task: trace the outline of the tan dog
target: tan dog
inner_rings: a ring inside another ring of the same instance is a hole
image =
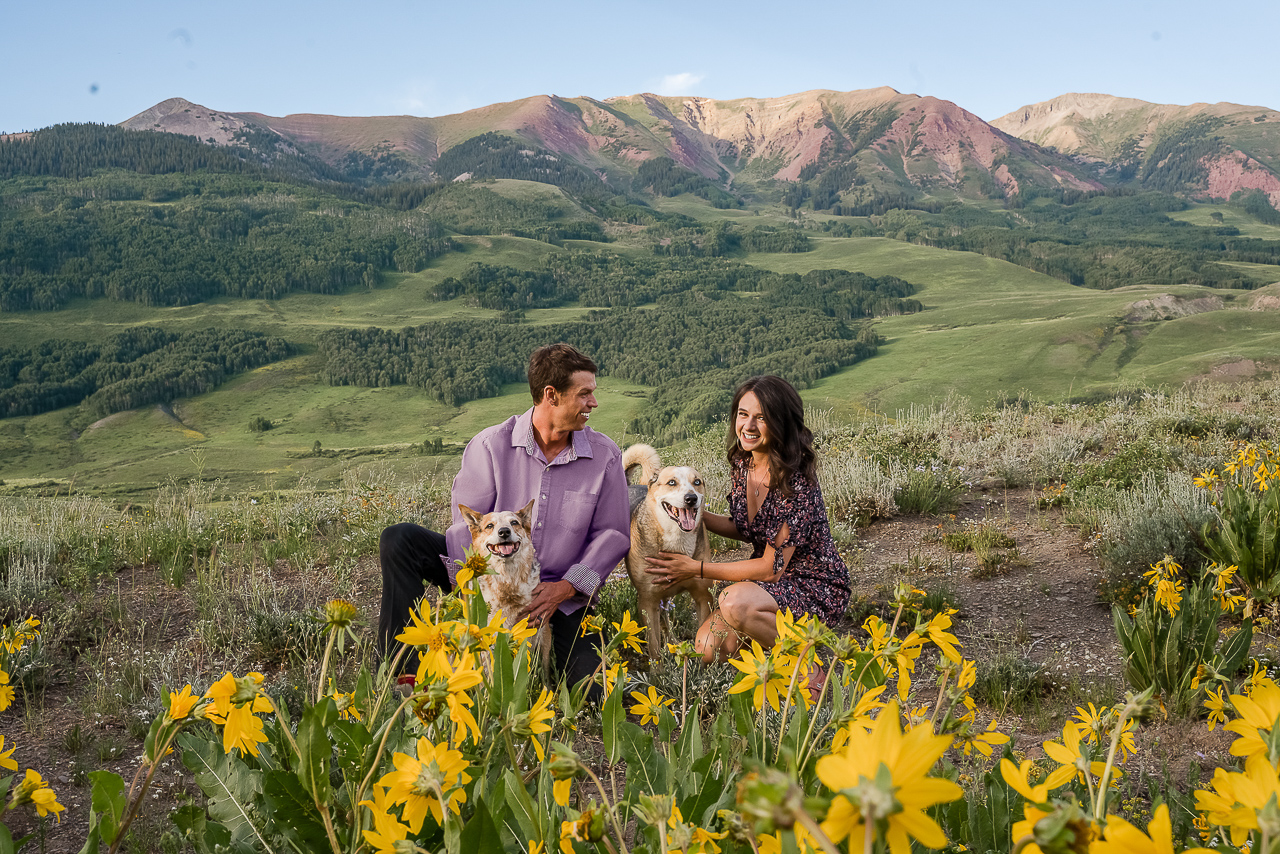
[[[473,550],[487,557],[489,571],[478,579],[480,591],[491,613],[501,612],[504,624],[508,629],[518,623],[531,601],[533,592],[540,581],[540,570],[532,541],[533,499],[525,507],[518,511],[497,511],[483,515],[460,503],[459,509],[470,530]],[[548,664],[550,632],[544,622],[532,646],[540,658],[545,674]]]
[[[641,485],[631,485],[631,547],[625,559],[628,574],[637,591],[639,610],[645,615],[649,645],[654,661],[658,661],[657,652],[662,649],[662,627],[659,607],[662,601],[680,592],[690,592],[697,606],[700,625],[711,615],[711,581],[695,577],[674,585],[661,584],[645,571],[649,566],[645,558],[662,551],[691,555],[695,560],[704,561],[710,558],[709,540],[702,519],[705,497],[703,481],[697,470],[687,466],[662,466],[658,453],[650,445],[638,444],[627,448],[622,457],[624,471],[638,465],[642,472]]]

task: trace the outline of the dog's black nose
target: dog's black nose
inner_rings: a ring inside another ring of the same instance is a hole
[[[691,508],[698,506],[698,497],[697,493],[690,492],[685,494],[684,501],[687,506]]]
[[[503,539],[509,539],[511,535],[511,529],[508,527],[502,527],[498,529],[498,535]]]

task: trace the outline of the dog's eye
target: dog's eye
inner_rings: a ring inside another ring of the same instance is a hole
[[[703,484],[702,483],[701,479],[694,479],[693,484],[696,486],[700,486]]]
[[[488,529],[492,529],[495,525],[491,522],[486,525],[486,530]]]
[[[668,487],[669,486],[675,486],[677,481],[673,478],[667,482]]]

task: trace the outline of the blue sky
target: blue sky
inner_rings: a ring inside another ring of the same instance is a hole
[[[1280,65],[1273,44],[1280,27],[1280,1],[1258,0],[1216,4],[1200,2],[946,2],[681,2],[418,2],[367,0],[363,3],[121,0],[117,2],[10,2],[0,18],[0,131],[28,130],[69,121],[118,122],[174,95],[220,110],[351,115],[441,115],[538,94],[612,96],[647,91],[724,98],[777,96],[816,88],[847,90],[881,86],[948,99],[988,120],[1022,106],[1069,92],[1101,92],[1162,103],[1232,102],[1280,109]]]

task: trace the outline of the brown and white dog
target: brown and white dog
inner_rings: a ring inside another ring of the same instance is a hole
[[[484,515],[460,503],[458,507],[471,533],[473,550],[487,557],[489,571],[478,579],[479,589],[491,613],[501,611],[506,628],[514,627],[530,604],[534,590],[540,582],[540,569],[532,542],[533,499],[520,511],[496,511]],[[549,633],[544,624],[534,641],[533,648],[539,657],[545,672],[548,663]]]
[[[638,444],[627,448],[621,457],[625,471],[639,465],[642,473],[640,484],[631,486],[631,545],[625,561],[628,574],[637,591],[639,610],[645,615],[649,645],[654,661],[658,661],[657,652],[662,649],[662,627],[659,607],[662,601],[680,592],[690,592],[698,609],[699,623],[705,622],[711,612],[711,580],[694,578],[672,585],[659,583],[645,571],[649,565],[645,559],[662,551],[691,555],[695,560],[704,561],[710,558],[709,542],[702,516],[705,500],[703,480],[697,469],[686,466],[662,466],[658,453],[650,445]]]

